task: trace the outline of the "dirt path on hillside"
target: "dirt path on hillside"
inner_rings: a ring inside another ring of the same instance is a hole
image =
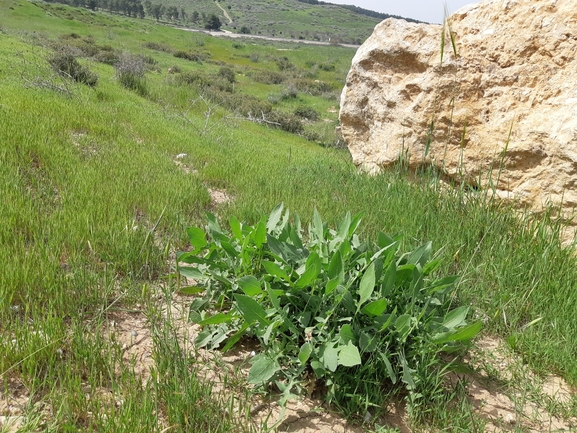
[[[215,2],[215,3],[222,11],[224,15],[229,22],[229,24],[232,24],[233,21],[225,9],[216,1]]]
[[[186,31],[208,34],[212,36],[219,37],[239,38],[248,39],[257,39],[270,41],[295,43],[312,45],[329,46],[335,46],[334,43],[329,42],[305,40],[301,39],[295,39],[275,37],[247,34],[243,34],[233,33],[229,31],[221,30],[223,31],[209,31],[197,29],[193,29],[184,27],[175,27],[175,28]],[[337,44],[336,46],[358,49],[361,45],[345,44]]]

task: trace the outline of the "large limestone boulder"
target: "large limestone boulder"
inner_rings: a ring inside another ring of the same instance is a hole
[[[413,169],[425,161],[439,167],[447,177],[481,187],[486,186],[491,175],[498,194],[504,198],[514,198],[538,211],[546,204],[561,204],[566,213],[572,213],[577,206],[577,0],[487,0],[464,8],[450,16],[445,31],[444,55],[441,62],[442,26],[414,24],[402,20],[388,19],[379,24],[372,35],[356,53],[342,94],[340,118],[343,134],[355,163],[373,173],[404,158]],[[453,51],[450,34],[454,37],[457,55]]]

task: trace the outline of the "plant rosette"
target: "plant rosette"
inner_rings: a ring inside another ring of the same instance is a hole
[[[469,306],[452,307],[457,276],[433,277],[441,264],[440,260],[431,258],[433,245],[429,242],[410,252],[399,254],[399,238],[380,233],[375,242],[361,240],[356,233],[362,218],[347,214],[336,229],[329,229],[316,210],[306,233],[297,214],[293,216],[281,204],[254,226],[243,224],[233,217],[229,220],[230,232],[223,230],[215,216],[209,214],[206,230],[194,227],[187,230],[193,250],[177,255],[178,274],[194,281],[196,285],[180,288],[181,293],[196,295],[190,307],[190,320],[201,325],[202,329],[195,341],[196,346],[227,351],[245,335],[258,339],[263,349],[252,358],[248,382],[260,386],[275,385],[282,392],[281,403],[303,389],[304,378],[313,376],[322,387],[327,402],[333,402],[352,413],[382,404],[382,395],[396,389],[407,393],[411,403],[423,401],[443,388],[440,379],[455,363],[456,357],[440,357],[442,353],[462,354],[481,328],[481,322],[467,323]]]

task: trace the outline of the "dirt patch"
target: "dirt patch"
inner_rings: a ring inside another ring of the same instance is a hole
[[[123,361],[133,366],[134,372],[141,377],[143,381],[147,381],[150,377],[150,371],[154,364],[152,356],[153,350],[153,342],[149,327],[146,318],[137,304],[136,310],[122,311],[114,311],[107,314],[105,325],[102,331],[104,336],[109,340],[111,344],[119,344],[123,353]]]
[[[562,378],[554,376],[540,378],[531,372],[503,341],[489,337],[483,337],[477,342],[468,359],[470,364],[478,373],[463,377],[468,383],[469,399],[478,414],[487,420],[486,432],[522,431],[527,432],[563,432],[574,431],[577,426],[577,418],[564,418],[561,414],[570,412],[570,406],[576,395]]]
[[[26,409],[30,404],[30,397],[25,387],[20,382],[15,379],[8,379],[0,390],[0,432],[10,433],[18,431],[25,423],[24,414]]]
[[[231,201],[232,199],[230,195],[224,190],[223,189],[219,189],[209,188],[208,191],[210,195],[212,204],[215,205],[220,205],[225,204]]]
[[[179,168],[186,174],[198,174],[198,171],[191,166],[192,165],[187,164],[183,161],[188,155],[185,153],[181,153],[176,155],[173,159],[174,164]]]

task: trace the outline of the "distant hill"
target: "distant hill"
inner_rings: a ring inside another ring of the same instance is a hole
[[[237,33],[248,33],[267,36],[275,36],[298,39],[305,39],[343,43],[360,44],[369,37],[375,27],[381,20],[391,17],[415,21],[407,18],[372,11],[351,5],[338,5],[317,0],[222,0],[218,2],[210,0],[52,0],[58,2],[95,10],[102,10],[145,19],[151,19],[165,23],[202,29],[213,15],[219,18],[222,29]]]
[[[389,18],[405,19],[406,21],[418,23],[421,21],[396,15],[387,14],[374,11],[366,9],[353,5],[339,5],[328,2],[321,1],[317,0],[297,0],[300,2],[315,5],[330,5],[337,6],[348,9],[356,13],[364,15],[371,17],[378,18],[382,20]]]

